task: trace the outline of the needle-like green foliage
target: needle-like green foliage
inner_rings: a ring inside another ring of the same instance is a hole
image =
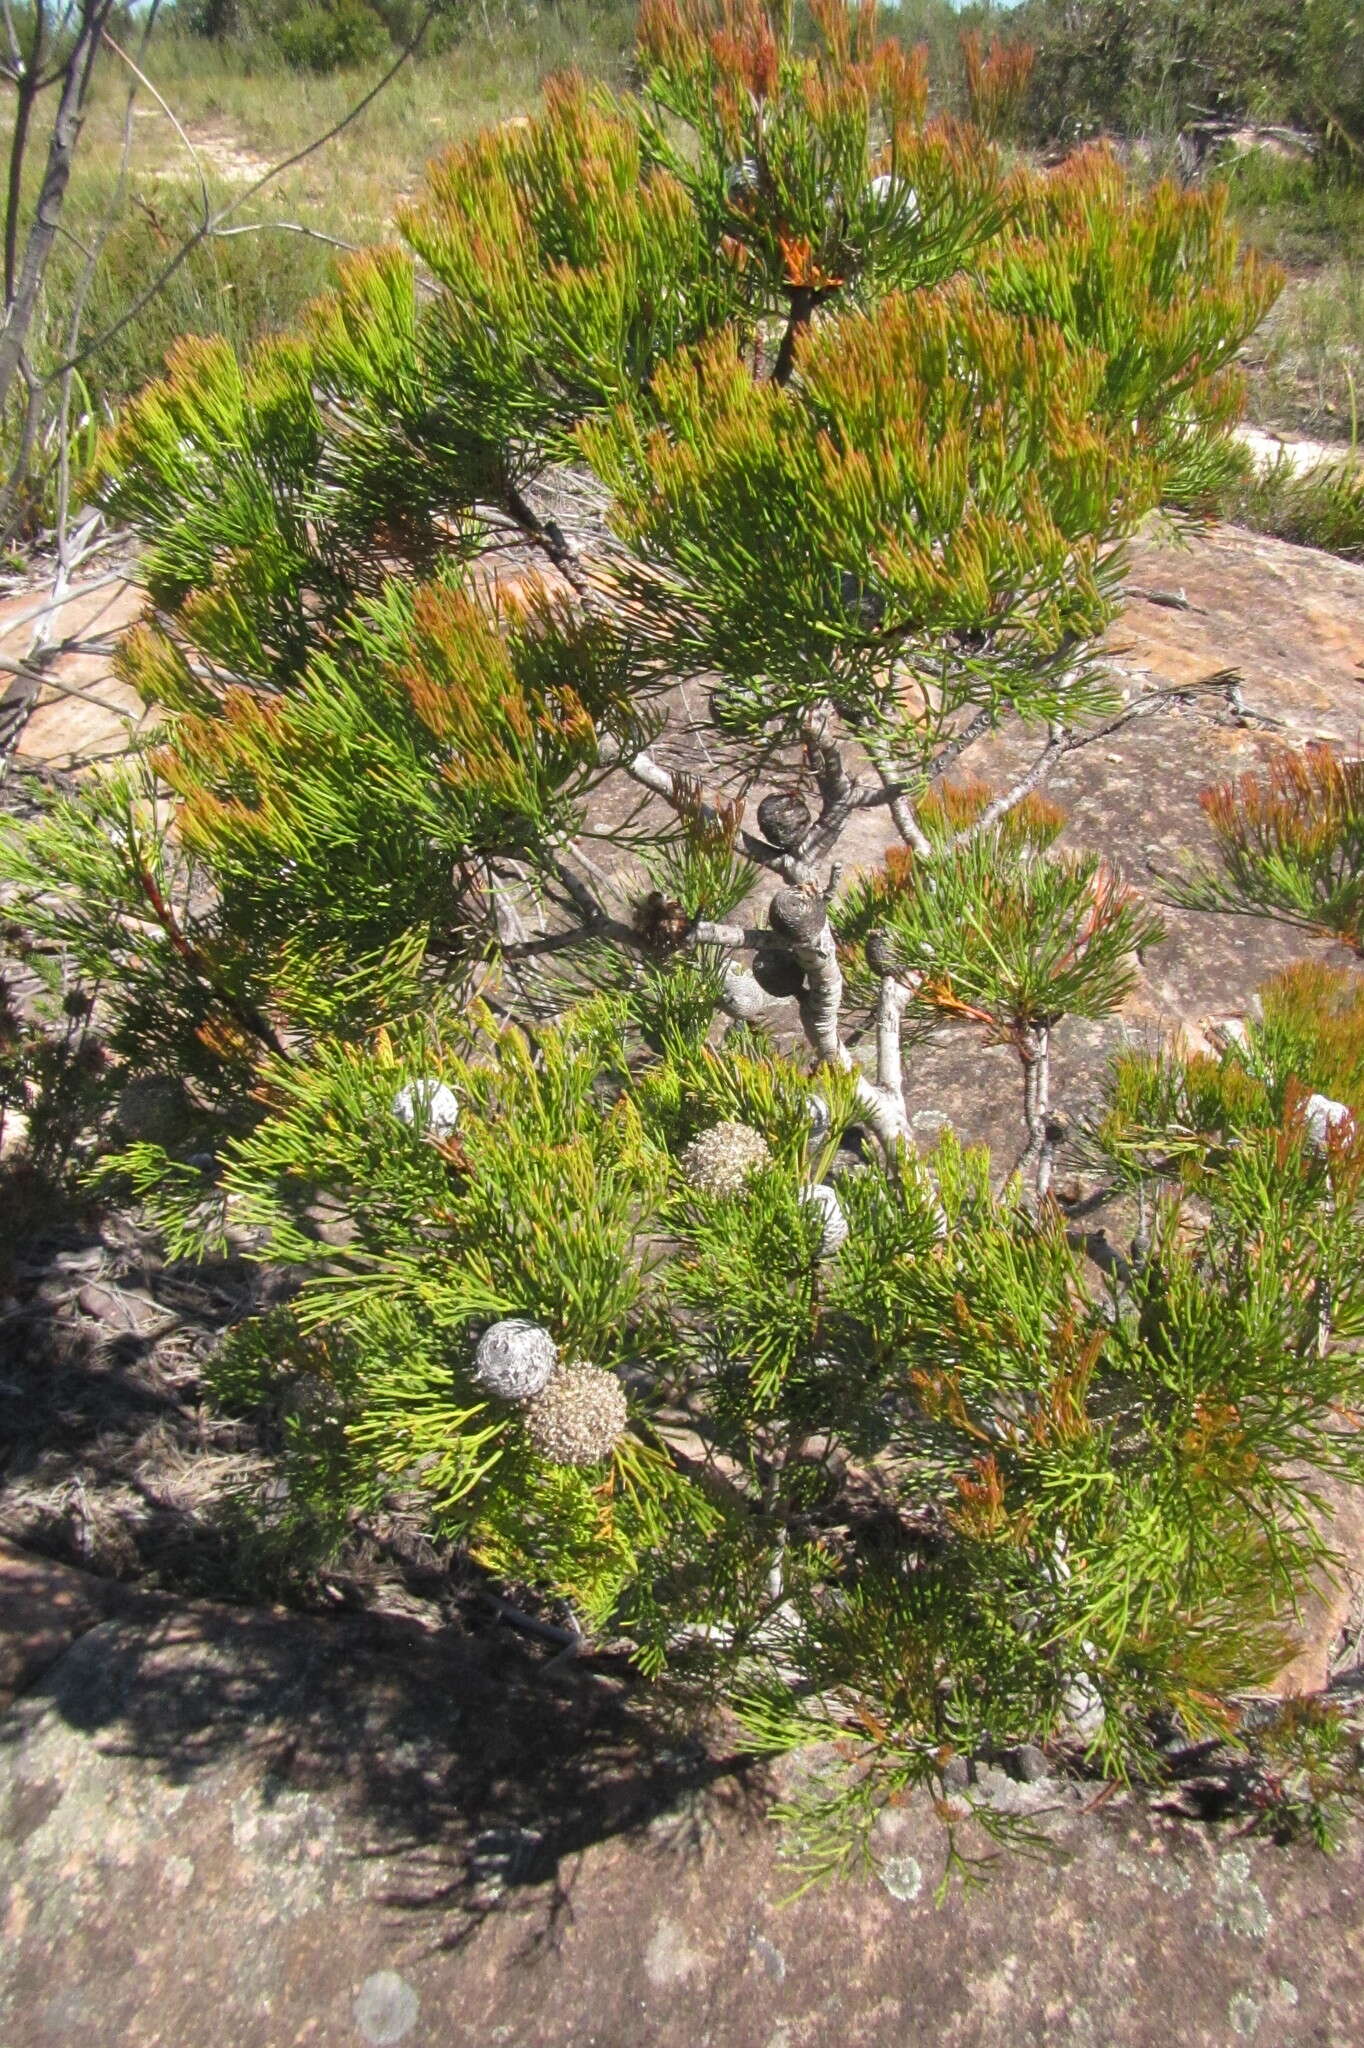
[[[734,1687],[755,1744],[770,1748],[851,1732],[860,1763],[841,1791],[844,1852],[883,1798],[908,1782],[937,1786],[952,1754],[1024,1739],[1065,1739],[1080,1687],[1099,1716],[1082,1739],[1115,1772],[1149,1769],[1162,1715],[1199,1734],[1229,1731],[1228,1697],[1264,1681],[1291,1648],[1295,1595],[1320,1553],[1311,1475],[1360,1472],[1358,1435],[1331,1422],[1364,1400],[1364,1143],[1347,1138],[1315,1152],[1292,1084],[1280,1113],[1236,1053],[1217,1076],[1128,1061],[1095,1142],[1161,1186],[1146,1257],[1121,1283],[1097,1281],[1055,1210],[1033,1215],[1020,1190],[992,1193],[988,1161],[945,1140],[930,1158],[841,1172],[834,1181],[847,1234],[831,1255],[808,1192],[857,1106],[843,1076],[803,1076],[784,1056],[690,1038],[647,1052],[616,1000],[602,997],[535,1039],[480,1018],[319,1048],[306,1067],[273,1066],[264,1121],[225,1148],[211,1202],[302,1283],[263,1343],[247,1324],[214,1371],[227,1397],[287,1404],[297,1480],[361,1504],[396,1484],[419,1489],[436,1532],[458,1536],[499,1570],[558,1593],[588,1625],[631,1640],[648,1668],[667,1656]],[[537,1457],[519,1409],[477,1383],[477,1333],[507,1313],[531,1317],[573,1358],[613,1369],[630,1389],[630,1423],[609,1457],[589,1469],[554,1468]],[[719,1118],[739,1119],[767,1141],[767,1158],[734,1193],[698,1190],[686,1177],[686,1140]],[[397,1090],[426,1075],[455,1090],[462,1114],[449,1139],[420,1133],[394,1115]],[[871,1491],[857,1510],[843,1491],[851,1469]],[[298,1437],[303,1395],[320,1420]],[[145,1147],[139,1168],[168,1197]],[[809,1115],[821,1089],[830,1128]]]
[[[939,857],[924,861],[893,849],[882,870],[858,878],[835,909],[835,922],[851,953],[851,973],[865,990],[876,981],[865,962],[866,940],[878,933],[915,984],[914,1002],[942,1013],[987,1020],[1004,1038],[1070,1016],[1097,1018],[1114,1012],[1130,992],[1137,972],[1136,952],[1162,937],[1161,921],[1091,855],[1049,854],[1020,837],[1029,822],[1025,817],[1010,826],[978,832]],[[1049,837],[1056,824],[1044,816],[1033,829]]]
[[[1171,899],[1195,909],[1269,916],[1305,930],[1333,935],[1364,956],[1364,760],[1345,757],[1326,743],[1313,743],[1301,751],[1279,749],[1265,771],[1208,789],[1202,799],[1221,863],[1217,869],[1194,865],[1170,884]]]
[[[629,407],[579,435],[590,463],[613,489],[619,533],[631,552],[619,578],[641,641],[664,672],[719,671],[715,716],[728,729],[752,733],[798,720],[828,701],[851,726],[907,726],[896,671],[966,637],[988,638],[994,661],[965,672],[947,709],[1009,697],[1025,715],[1052,716],[1063,695],[1076,644],[1105,625],[1113,602],[1103,542],[1152,502],[1155,476],[1093,429],[1092,416],[1102,380],[1102,362],[1067,349],[1056,332],[997,315],[964,281],[949,291],[884,298],[872,314],[850,313],[819,328],[798,348],[799,382],[793,393],[754,377],[720,340],[655,377],[651,428]]]

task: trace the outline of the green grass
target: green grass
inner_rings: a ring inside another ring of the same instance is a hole
[[[1338,462],[1327,463],[1300,474],[1284,457],[1229,496],[1221,509],[1224,517],[1237,523],[1290,542],[1335,553],[1350,561],[1364,563],[1364,461],[1348,453]]]
[[[617,86],[625,82],[633,41],[635,8],[624,0],[569,0],[535,9],[511,3],[489,6],[485,17],[440,54],[408,65],[363,116],[323,152],[312,175],[322,188],[359,187],[373,204],[376,185],[411,188],[424,162],[441,146],[533,104],[547,75],[575,65]],[[387,67],[387,59],[361,70],[321,76],[287,69],[270,46],[219,46],[194,37],[169,33],[155,39],[145,69],[192,136],[217,132],[253,154],[272,160],[298,149],[336,123]],[[103,157],[116,149],[125,93],[118,65],[110,61],[101,73],[86,146]],[[164,116],[139,119],[138,160],[185,163],[187,157]]]
[[[111,407],[158,372],[166,349],[182,333],[221,333],[243,348],[258,335],[290,323],[304,303],[327,286],[337,251],[320,241],[264,224],[259,231],[202,242],[137,319],[89,359],[85,381]],[[181,181],[142,177],[106,239],[86,303],[82,332],[88,340],[110,328],[193,230],[199,218],[198,190]],[[39,356],[50,361],[64,351],[70,306],[84,262],[78,250],[65,239],[54,254]],[[115,195],[113,185],[88,174],[73,194],[69,223],[74,234],[84,238],[101,224]],[[352,222],[345,208],[331,211],[328,232],[342,233]],[[211,203],[230,198],[231,187],[214,178],[209,183]]]
[[[1259,150],[1222,167],[1229,186],[1231,214],[1246,242],[1285,267],[1290,274],[1285,292],[1242,355],[1250,390],[1250,416],[1256,424],[1331,440],[1348,440],[1364,391],[1364,188],[1324,181],[1309,162],[1285,160]]]
[[[1321,178],[1310,161],[1279,157],[1266,149],[1242,153],[1222,165],[1220,173],[1228,184],[1232,214],[1248,242],[1292,270],[1310,270],[1331,263],[1352,247],[1364,251],[1364,185],[1348,185]]]

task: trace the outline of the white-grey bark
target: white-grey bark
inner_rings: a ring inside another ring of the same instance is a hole
[[[1044,1024],[1024,1028],[1020,1040],[1020,1052],[1024,1073],[1024,1115],[1027,1132],[1027,1142],[1017,1168],[1027,1182],[1031,1176],[1034,1194],[1040,1200],[1048,1193],[1052,1175],[1053,1148],[1049,1133],[1050,1081],[1050,1031]]]
[[[957,836],[954,844],[967,845],[987,833],[1043,783],[1058,759],[1068,750],[1070,735],[1062,725],[1054,723],[1050,726],[1047,744],[1025,772],[1009,787],[988,803],[977,819]]]
[[[730,962],[725,965],[722,976],[723,984],[721,1003],[727,1014],[740,1021],[748,1021],[764,1013],[771,1006],[771,999],[750,971]]]

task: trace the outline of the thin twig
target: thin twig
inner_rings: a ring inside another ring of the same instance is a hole
[[[148,91],[171,123],[190,158],[199,182],[202,204],[206,214],[212,209],[207,179],[199,152],[172,108],[155,85],[135,61],[108,32],[107,27],[102,30],[102,41],[130,70],[136,82]],[[129,96],[130,110],[136,88]],[[145,51],[147,37],[144,33],[143,46]],[[152,11],[153,19],[157,10],[155,6]],[[152,25],[148,22],[148,35]]]
[[[63,596],[54,599],[50,596],[40,604],[25,611],[5,622],[4,631],[7,636],[21,626],[38,619],[100,589],[116,583],[128,584],[132,579],[122,571],[110,571],[98,578],[70,590]]]
[[[278,220],[270,220],[217,228],[212,231],[212,238],[216,240],[269,231],[288,232],[323,243],[347,253],[359,253],[359,245],[298,222]]]
[[[1170,702],[1197,694],[1217,692],[1228,695],[1239,687],[1244,678],[1237,669],[1225,669],[1213,673],[1193,683],[1167,686],[1146,694],[1129,705],[1117,716],[1100,727],[1069,733],[1063,752],[1077,751],[1113,735],[1135,720],[1159,709]]]
[[[581,1634],[541,1620],[490,1594],[486,1596],[498,1620],[513,1628],[552,1643],[565,1650],[581,1645]]]

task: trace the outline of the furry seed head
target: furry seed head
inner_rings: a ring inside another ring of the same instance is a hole
[[[474,1356],[475,1377],[491,1392],[507,1401],[528,1402],[543,1391],[558,1363],[558,1350],[550,1334],[534,1322],[520,1318],[507,1318],[492,1325],[481,1338]]]
[[[401,1122],[427,1136],[440,1140],[451,1137],[459,1122],[459,1100],[452,1088],[435,1077],[421,1077],[400,1087],[392,1100],[393,1115]]]
[[[701,1133],[686,1146],[680,1156],[681,1171],[689,1184],[703,1194],[721,1196],[738,1193],[750,1175],[772,1161],[770,1151],[763,1135],[749,1125],[727,1120]]]
[[[626,1429],[627,1407],[623,1388],[612,1373],[587,1364],[573,1363],[561,1367],[525,1409],[525,1431],[536,1450],[552,1463],[569,1466],[592,1466],[608,1457]]]

